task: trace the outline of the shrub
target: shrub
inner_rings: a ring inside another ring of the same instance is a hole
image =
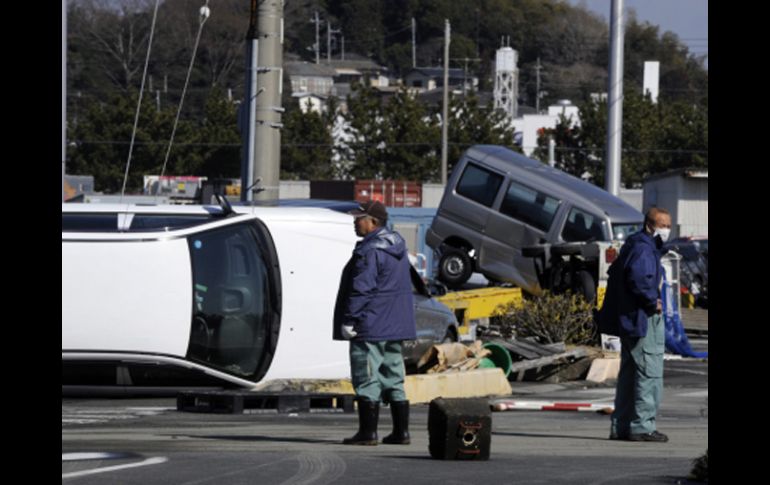
[[[499,307],[495,313],[496,320],[503,338],[534,337],[540,342],[545,344],[563,342],[576,345],[595,344],[597,340],[597,334],[592,313],[593,305],[585,300],[582,295],[568,293],[560,294],[554,294],[547,291],[540,296],[525,300],[520,308],[515,304],[510,304]]]

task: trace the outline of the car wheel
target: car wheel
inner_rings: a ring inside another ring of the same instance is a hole
[[[453,328],[448,328],[444,337],[441,343],[452,343],[457,342],[457,336]]]
[[[458,288],[468,280],[472,272],[472,262],[469,256],[464,250],[455,248],[449,248],[443,252],[439,262],[439,279],[451,288]]]

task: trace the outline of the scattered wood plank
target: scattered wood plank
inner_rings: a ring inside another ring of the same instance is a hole
[[[513,380],[514,376],[516,381],[522,381],[527,370],[534,369],[540,369],[546,366],[569,363],[567,359],[579,359],[587,356],[588,352],[582,348],[578,348],[569,351],[535,359],[524,360],[513,364],[509,376],[509,380]]]

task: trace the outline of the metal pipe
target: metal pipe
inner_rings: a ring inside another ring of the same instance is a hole
[[[444,58],[443,100],[442,131],[441,172],[441,182],[444,187],[447,183],[448,135],[449,112],[448,114],[448,89],[449,51],[451,27],[448,19],[445,19],[445,35]]]

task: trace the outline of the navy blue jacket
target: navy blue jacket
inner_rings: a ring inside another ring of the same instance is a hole
[[[337,340],[344,340],[341,333],[341,325],[352,325],[357,334],[354,340],[375,341],[406,340],[416,339],[416,331],[413,296],[409,262],[405,242],[399,234],[383,227],[372,232],[357,243],[352,256],[343,271],[335,308],[333,338]]]
[[[660,283],[664,272],[661,265],[660,240],[642,231],[630,236],[621,248],[618,258],[613,262],[608,271],[609,277],[604,302],[598,316],[599,330],[603,333],[625,337],[644,337],[647,332],[647,318],[656,314],[657,301],[660,297]]]

